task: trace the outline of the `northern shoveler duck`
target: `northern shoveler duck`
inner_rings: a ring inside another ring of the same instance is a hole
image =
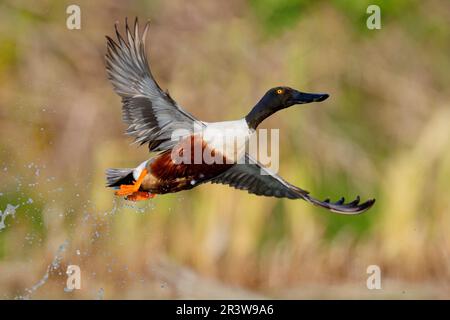
[[[171,193],[190,189],[207,182],[224,184],[256,195],[292,199],[302,199],[313,204],[341,214],[359,214],[374,205],[374,198],[361,204],[359,196],[353,201],[345,203],[344,198],[334,203],[328,199],[323,201],[313,198],[308,192],[289,183],[263,166],[249,155],[242,146],[234,149],[233,154],[225,152],[219,155],[223,161],[209,164],[204,161],[191,163],[174,161],[173,154],[182,154],[185,150],[183,146],[186,142],[190,142],[190,147],[197,146],[215,156],[219,154],[217,146],[224,141],[224,132],[233,132],[234,136],[247,141],[262,121],[277,111],[294,105],[322,101],[328,98],[329,94],[318,94],[304,93],[288,87],[278,87],[270,89],[245,117],[240,120],[210,123],[199,120],[179,106],[168,93],[163,91],[152,76],[145,53],[145,44],[149,23],[147,23],[141,38],[139,34],[139,28],[137,18],[132,31],[126,22],[125,28],[126,36],[122,37],[116,26],[117,42],[107,36],[106,69],[115,91],[122,98],[123,108],[123,120],[128,126],[126,133],[135,137],[135,143],[148,144],[150,152],[157,152],[155,156],[132,169],[107,169],[107,187],[117,188],[116,195],[135,201],[152,198],[157,194]],[[181,139],[173,139],[173,134],[177,130],[187,132]],[[192,132],[195,126],[202,128],[201,134]],[[243,161],[228,161],[235,156]]]

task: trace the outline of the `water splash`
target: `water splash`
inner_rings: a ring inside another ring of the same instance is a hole
[[[100,288],[97,293],[97,300],[103,300],[104,298],[104,289],[102,288]]]
[[[16,209],[20,206],[18,205],[16,206],[9,204],[8,203],[6,209],[2,212],[1,210],[0,213],[0,231],[6,227],[5,222],[6,217],[10,215],[14,218],[15,218]]]
[[[51,272],[58,269],[62,260],[64,252],[65,252],[69,244],[69,240],[65,240],[63,244],[60,245],[50,265],[48,266],[46,271],[42,278],[34,285],[30,288],[25,290],[27,292],[26,294],[22,296],[16,297],[18,299],[24,299],[26,300],[31,299],[32,294],[33,294],[48,281]]]

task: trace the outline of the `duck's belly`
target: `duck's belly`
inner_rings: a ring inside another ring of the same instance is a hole
[[[231,168],[235,162],[231,161],[224,155],[218,152],[203,140],[202,135],[194,135],[181,141],[175,148],[160,155],[148,162],[147,166],[148,174],[144,179],[141,186],[141,190],[159,194],[175,192],[191,189],[201,183],[207,181]]]

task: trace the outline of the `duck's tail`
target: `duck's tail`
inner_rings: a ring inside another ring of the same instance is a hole
[[[134,180],[133,171],[135,169],[129,168],[110,168],[106,170],[106,173],[107,187],[120,187],[120,185],[129,185],[133,184]]]

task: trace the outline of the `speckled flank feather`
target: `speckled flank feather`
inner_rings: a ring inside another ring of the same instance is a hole
[[[153,193],[167,193],[190,189],[211,179],[231,168],[235,164],[227,163],[227,159],[219,153],[217,155],[221,160],[222,164],[216,164],[212,165],[204,163],[195,164],[195,150],[201,150],[201,154],[208,153],[216,157],[215,150],[210,149],[200,136],[193,135],[180,142],[173,151],[167,151],[152,159],[148,166],[149,175],[144,180],[142,184],[143,190],[149,190]],[[190,147],[190,164],[180,163],[174,163],[172,157],[172,153],[187,152],[187,147]]]

